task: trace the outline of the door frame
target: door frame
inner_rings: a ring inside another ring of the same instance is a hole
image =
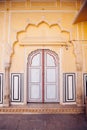
[[[44,62],[44,53],[45,51],[44,50],[48,51],[51,55],[52,52],[52,55],[55,59],[57,66],[58,74],[57,83],[58,81],[57,85],[58,97],[58,101],[56,102],[52,102],[55,103],[59,103],[60,101],[60,80],[59,82],[60,77],[60,73],[59,68],[60,68],[59,63],[59,57],[57,53],[56,52],[49,49],[38,49],[33,51],[28,55],[27,62],[27,103],[32,103],[30,102],[28,100],[29,96],[28,98],[29,94],[29,91],[28,93],[29,89],[28,80],[29,74],[28,73],[29,67],[28,67],[30,62],[28,61],[31,61],[31,56],[32,58],[34,54],[35,57],[35,54],[39,53],[41,50],[42,54],[42,62],[41,60],[42,64],[42,68],[44,72],[44,64],[43,66]],[[42,102],[41,103],[51,103],[49,102],[44,102],[44,90],[45,92],[44,85],[44,75],[43,77],[44,73],[42,73]],[[41,102],[35,102],[35,103],[39,103]],[[32,104],[33,103],[34,103],[33,101]]]

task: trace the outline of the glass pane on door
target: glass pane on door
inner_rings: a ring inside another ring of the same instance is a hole
[[[53,55],[48,54],[46,55],[47,61],[47,66],[55,66],[55,61],[53,57],[51,56]]]
[[[40,53],[33,56],[35,57],[32,57],[31,66],[40,66],[41,61],[41,57]]]

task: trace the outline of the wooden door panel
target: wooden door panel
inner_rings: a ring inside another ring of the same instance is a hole
[[[45,78],[44,83],[44,87],[45,91],[44,96],[45,94],[44,101],[45,102],[58,102],[58,80],[57,79],[58,75],[58,71],[55,57],[51,52],[47,51],[45,51],[45,65],[44,63],[45,67],[45,71],[44,80]]]
[[[40,74],[40,69],[38,68],[32,68],[30,71],[30,82],[34,83],[37,82],[35,83],[40,83],[41,73]]]
[[[56,72],[54,67],[54,69],[52,68],[47,68],[46,71],[46,82],[49,83],[56,83]]]
[[[47,85],[46,88],[46,98],[49,100],[54,100],[58,97],[56,97],[56,93],[57,89],[56,91],[56,85],[54,85],[50,84],[52,85]]]
[[[34,53],[36,54],[31,55],[29,64],[28,73],[28,102],[42,102],[42,77],[41,62],[42,58],[41,57],[41,51],[37,52]]]
[[[36,100],[37,99],[41,99],[40,92],[40,88],[39,84],[37,84],[33,85],[35,84],[31,85],[30,90],[30,98]]]
[[[35,52],[32,56],[31,54],[30,60],[28,76],[29,80],[28,78],[28,86],[29,90],[28,95],[28,102],[58,102],[58,79],[57,81],[58,73],[58,67],[56,61],[56,59],[52,52],[48,50],[37,50],[39,51],[35,51]]]

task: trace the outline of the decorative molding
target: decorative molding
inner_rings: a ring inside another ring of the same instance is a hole
[[[31,45],[28,43],[35,43],[33,44],[38,43],[47,43],[45,44],[50,43],[59,43],[57,42],[61,43],[65,43],[70,40],[70,34],[68,30],[64,30],[61,26],[60,24],[60,20],[58,21],[59,23],[50,23],[46,20],[45,16],[43,16],[40,21],[39,21],[36,23],[29,23],[25,29],[24,33],[25,31],[25,36],[22,38],[17,40],[20,42],[20,45],[25,45],[23,44],[24,42],[27,46],[28,44]],[[43,33],[42,36],[38,37],[40,36],[32,36],[34,37],[30,36],[27,36],[26,32],[27,34],[27,30],[29,26],[29,25],[33,25],[34,27],[41,26],[39,25],[44,23],[45,24],[50,28],[52,28],[50,27],[54,25],[55,27],[55,25],[59,26],[60,30],[60,32],[58,32],[57,36],[43,36]],[[66,32],[67,33],[67,37],[64,37],[62,34],[62,32]]]
[[[21,100],[21,95],[20,82],[20,74],[13,74],[12,72],[11,77],[11,100],[13,101],[20,102]]]
[[[11,12],[11,9],[15,8],[13,9],[20,9],[18,8],[22,9],[20,8],[26,8],[27,6],[27,0],[10,0],[9,2],[10,8],[9,6]],[[8,5],[7,6],[8,8]]]
[[[64,76],[64,95],[63,93],[64,97],[64,102],[75,102],[76,100],[76,88],[75,75],[74,73],[65,73]],[[70,78],[71,78],[71,79],[70,80]],[[72,90],[71,91],[71,89],[72,89]]]
[[[4,103],[3,102],[3,75],[4,74],[0,73],[0,104]]]
[[[58,108],[58,105],[56,108],[50,107],[51,108],[47,107],[42,106],[44,107],[35,107],[37,108],[32,107],[28,108],[29,107],[22,108],[24,107],[14,107],[4,108],[0,108],[0,113],[4,114],[7,113],[11,113],[24,114],[22,113],[26,114],[24,113],[29,114],[79,114],[84,113],[84,107],[78,107],[71,105],[73,106],[68,106],[70,107],[66,106],[67,107],[64,106]]]
[[[20,13],[18,12],[24,13],[22,12],[26,13],[24,12],[29,13],[35,13],[33,12],[37,13],[35,12],[39,13],[43,12],[41,13],[77,13],[77,10],[9,10],[13,13]],[[7,11],[2,11],[5,12]]]
[[[23,96],[22,98],[23,94],[22,95],[23,92],[23,87],[22,89],[23,83],[22,84],[23,78],[21,73],[20,73],[11,73],[11,101],[14,102],[22,102],[23,100]],[[16,96],[15,98],[15,94],[16,92]],[[16,87],[16,88],[15,89],[15,87]],[[16,91],[15,92],[15,90],[16,90]]]
[[[24,27],[23,25],[23,30],[21,29],[18,31],[15,38],[16,38],[12,46],[13,46],[11,54],[11,57],[14,53],[14,45],[19,41],[20,41],[20,45],[27,46],[34,45],[35,47],[35,45],[39,46],[37,45],[42,46],[47,45],[47,44],[52,46],[53,44],[53,46],[58,45],[63,46],[67,46],[67,44],[70,39],[70,30],[64,29],[61,25],[61,19],[57,19],[59,20],[56,22],[50,22],[46,20],[45,16],[42,16],[40,20],[38,22],[32,23],[30,20],[30,23],[26,23]],[[57,36],[51,37],[53,36],[44,36],[42,35],[41,37],[37,36],[39,37],[34,36],[36,37],[27,36],[27,34],[23,37],[20,39],[19,38],[21,32],[26,33],[29,26],[29,25],[33,25],[35,27],[39,26],[41,24],[44,23],[50,28],[52,27],[50,26],[57,25],[59,27],[60,31],[59,33],[58,31],[58,38]],[[64,35],[64,32],[67,33],[67,38],[63,36],[62,37],[62,32]],[[33,44],[30,44],[31,43]]]
[[[67,40],[66,37],[65,38],[60,35],[58,35],[58,37],[34,37],[34,36],[33,37],[25,37],[20,40],[20,45],[30,45],[30,44],[32,45],[31,43],[34,43],[35,44],[35,43],[38,43],[39,44],[39,43],[44,43],[44,44],[46,43],[47,44],[47,43],[51,43],[52,44],[52,43],[56,43],[58,45],[59,42],[61,45],[65,45],[65,43],[67,43]],[[23,44],[26,43],[26,44]],[[30,44],[29,44],[30,43]]]
[[[47,13],[77,13],[77,10],[20,10],[14,9],[16,10],[11,10],[8,12],[15,13],[42,13],[40,12],[44,13],[42,12]],[[1,10],[1,12],[5,12],[7,11]]]

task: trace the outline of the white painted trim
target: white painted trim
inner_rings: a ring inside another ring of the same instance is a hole
[[[1,97],[0,98],[1,98],[0,103],[1,105],[3,101],[3,75],[1,74],[0,73],[1,81],[0,87],[1,85],[0,89],[1,93],[0,92]]]
[[[64,89],[65,93],[64,91],[65,95],[64,94],[65,98],[64,96],[65,100],[64,98],[65,102],[75,102],[76,100],[76,84],[75,73],[64,73],[65,77],[64,75],[65,80],[64,85],[65,88]],[[69,76],[72,76],[72,91],[73,89],[72,94],[73,95],[72,100],[69,96],[69,92],[68,89],[69,85],[68,87],[69,83],[68,85],[69,79],[68,80]]]
[[[84,102],[85,104],[86,98],[86,85],[85,82],[86,84],[86,79],[85,78],[87,75],[87,73],[83,73],[83,90]]]
[[[24,103],[22,102],[11,102],[11,106],[19,105],[17,106],[22,105],[24,106]]]
[[[14,102],[21,102],[21,78],[20,80],[21,76],[21,75],[17,73],[11,73],[11,101]],[[12,76],[18,76],[19,80],[18,81],[19,86],[18,90],[19,88],[18,97],[20,99],[13,99],[14,97],[13,96],[15,92],[13,92],[13,88],[14,86],[13,81],[14,83],[14,77]]]
[[[3,107],[3,104],[0,104],[0,107]]]
[[[60,48],[59,53],[59,81],[58,79],[59,83],[59,91],[58,95],[59,93],[60,104],[64,103],[63,102],[63,77],[62,73],[63,75],[62,70],[62,58],[63,52],[63,48]]]
[[[24,104],[27,104],[27,92],[28,88],[27,81],[27,59],[28,57],[26,53],[26,48],[24,46]]]
[[[84,105],[84,76],[83,78],[84,73],[82,73],[82,99]]]
[[[76,102],[66,102],[64,103],[62,104],[64,105],[76,105]]]

